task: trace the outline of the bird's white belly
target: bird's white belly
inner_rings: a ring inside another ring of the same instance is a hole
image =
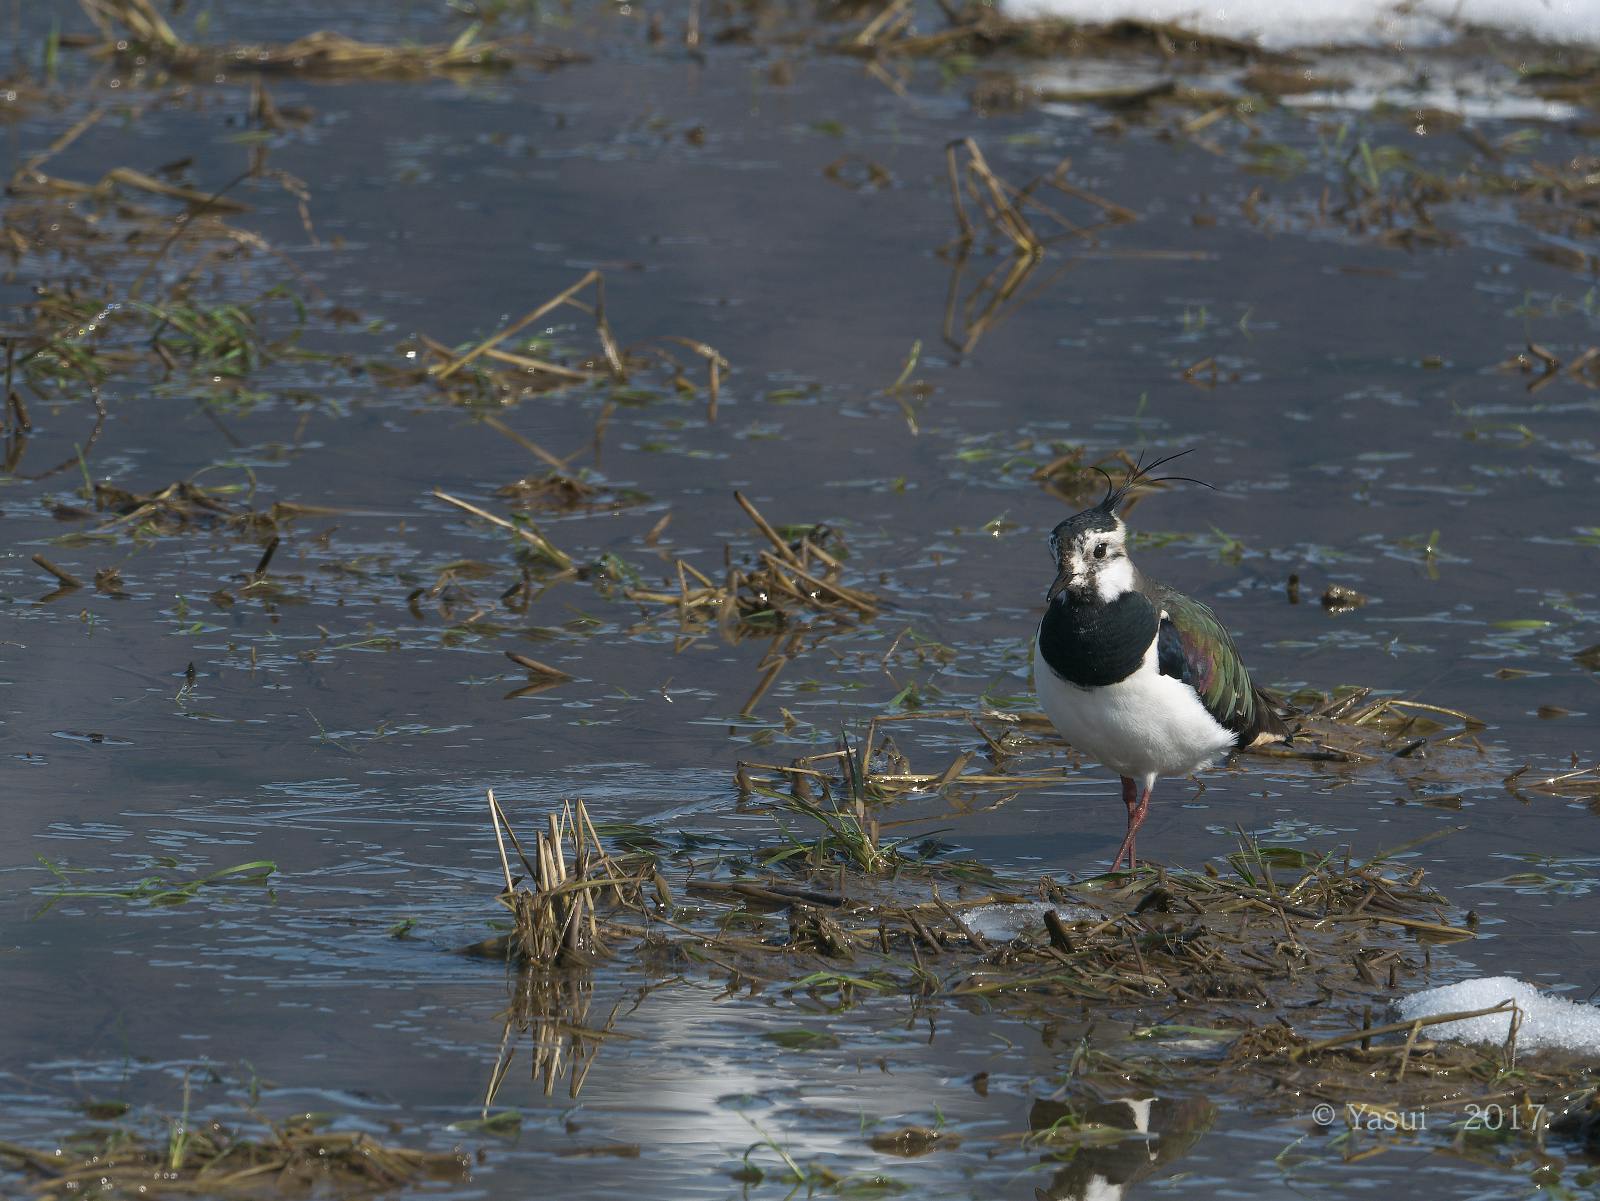
[[[1220,753],[1235,746],[1235,736],[1212,717],[1192,688],[1177,678],[1160,674],[1154,641],[1134,675],[1116,684],[1086,689],[1063,680],[1044,659],[1036,641],[1033,667],[1036,691],[1045,714],[1072,747],[1096,759],[1121,776],[1186,775],[1208,764]]]

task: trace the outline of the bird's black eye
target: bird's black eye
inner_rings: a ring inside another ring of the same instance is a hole
[[[1101,542],[1095,545],[1093,551],[1094,558],[1098,560],[1102,559],[1106,556],[1107,550],[1107,543]]]

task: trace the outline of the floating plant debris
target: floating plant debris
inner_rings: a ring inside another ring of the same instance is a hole
[[[328,514],[336,510],[279,501],[263,510],[248,510],[225,498],[243,489],[236,486],[209,489],[192,481],[178,481],[154,492],[136,494],[102,481],[94,486],[95,508],[114,515],[99,528],[103,531],[124,529],[134,533],[171,535],[195,529],[220,528],[252,537],[269,538],[291,519],[308,514]]]
[[[559,512],[616,510],[640,503],[645,499],[641,493],[609,488],[576,476],[553,471],[541,476],[528,476],[497,488],[494,495],[511,502],[518,510]]]
[[[403,347],[412,363],[404,367],[387,366],[381,369],[386,378],[414,383],[431,382],[450,402],[472,407],[501,406],[524,398],[580,384],[608,380],[619,387],[640,371],[663,366],[670,371],[673,384],[682,390],[693,390],[671,345],[684,347],[706,364],[707,417],[714,420],[727,360],[710,345],[675,334],[633,347],[620,344],[606,316],[604,273],[592,269],[569,286],[487,338],[456,350],[426,335],[418,339],[425,357]],[[553,356],[540,338],[521,343],[512,340],[536,324],[569,307],[590,317],[599,345],[599,353]],[[531,451],[557,471],[565,470],[568,461],[543,450],[490,413],[480,417],[484,422]]]
[[[141,62],[139,55],[155,55],[168,70],[188,76],[227,70],[350,78],[412,78],[466,71],[505,70],[521,60],[550,65],[580,60],[582,56],[553,49],[478,38],[477,26],[470,26],[451,43],[434,45],[370,44],[330,31],[318,31],[282,45],[214,47],[194,44],[181,38],[150,0],[79,0],[106,40],[96,50],[103,55]]]
[[[836,536],[821,526],[810,527],[796,539],[781,536],[741,492],[733,496],[771,548],[758,550],[750,566],[728,564],[719,583],[682,557],[674,558],[676,591],[629,586],[623,593],[630,600],[676,612],[683,627],[723,622],[781,628],[806,616],[825,616],[844,623],[869,619],[878,613],[881,603],[872,593],[842,582],[843,567]]]
[[[470,1161],[460,1153],[423,1152],[387,1144],[367,1133],[324,1129],[314,1115],[268,1123],[265,1135],[255,1136],[216,1120],[194,1120],[185,1115],[159,1135],[144,1136],[121,1125],[70,1136],[49,1152],[0,1141],[0,1160],[26,1174],[33,1196],[64,1199],[91,1191],[106,1197],[182,1196],[251,1197],[311,1194],[339,1197],[367,1196],[427,1180],[460,1182],[471,1178]]]
[[[524,519],[513,521],[502,518],[476,505],[436,489],[433,494],[436,498],[510,532],[526,543],[536,557],[564,572],[573,570],[573,562],[571,558],[547,539],[534,524]]]

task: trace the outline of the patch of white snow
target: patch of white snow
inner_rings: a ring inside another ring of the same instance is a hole
[[[1403,1020],[1490,1008],[1509,998],[1523,1011],[1516,1044],[1520,1050],[1559,1049],[1600,1055],[1600,1007],[1568,1000],[1539,991],[1536,987],[1510,977],[1478,978],[1410,994],[1397,1004]],[[1505,1043],[1513,1015],[1509,1011],[1425,1027],[1422,1036],[1471,1043]]]
[[[1328,45],[1419,45],[1448,41],[1459,26],[1481,26],[1555,43],[1600,44],[1600,6],[1592,0],[1298,0],[1290,4],[1282,0],[1002,0],[1007,15],[1018,17],[1051,17],[1098,24],[1126,19],[1174,24],[1194,31],[1258,43],[1267,48]]]

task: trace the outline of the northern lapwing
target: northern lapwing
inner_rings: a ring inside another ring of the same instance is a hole
[[[1102,502],[1056,525],[1049,540],[1056,571],[1036,637],[1033,666],[1035,686],[1043,710],[1066,741],[1119,775],[1127,814],[1127,831],[1111,867],[1115,871],[1125,857],[1131,872],[1135,866],[1135,838],[1145,819],[1157,776],[1191,774],[1228,750],[1286,736],[1286,729],[1269,699],[1253,686],[1232,638],[1207,606],[1143,575],[1128,557],[1126,527],[1118,512],[1133,490],[1143,484],[1175,480],[1202,483],[1182,476],[1153,477],[1154,470],[1189,452],[1185,451],[1142,465],[1142,459],[1118,486],[1110,483]]]

